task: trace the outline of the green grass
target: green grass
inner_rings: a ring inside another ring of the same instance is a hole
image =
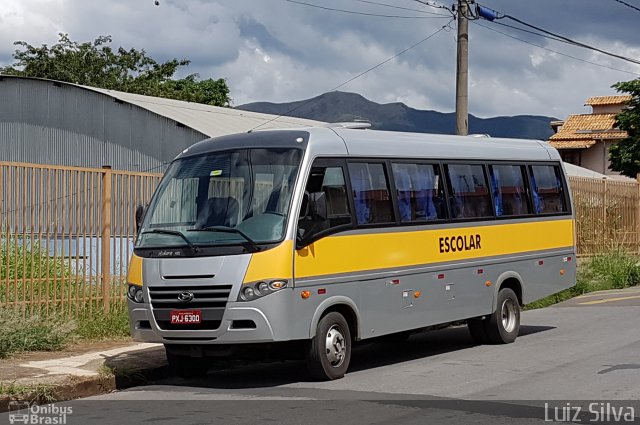
[[[56,398],[53,387],[48,385],[24,385],[13,383],[6,383],[0,382],[0,395],[12,397],[11,398],[25,401],[36,402],[40,404],[50,403],[56,400]]]
[[[640,258],[618,249],[614,249],[606,253],[599,254],[589,259],[578,268],[577,281],[575,286],[527,305],[526,310],[546,307],[586,293],[603,290],[616,289],[622,289],[640,284]]]
[[[0,358],[5,358],[15,353],[27,351],[54,351],[62,349],[72,339],[76,329],[74,321],[67,321],[54,317],[43,318],[38,315],[24,317],[20,311],[14,310],[0,310]]]
[[[25,316],[19,309],[0,310],[0,358],[5,358],[18,353],[32,351],[58,351],[71,344],[92,341],[122,339],[129,336],[129,325],[126,304],[121,303],[112,306],[109,314],[104,313],[102,307],[82,310],[76,319],[64,319],[55,315],[50,315],[46,318],[37,314]]]
[[[82,340],[110,340],[114,339],[125,338],[129,336],[129,324],[128,313],[126,303],[122,302],[111,306],[109,314],[104,313],[102,306],[92,311],[80,314],[77,319],[77,339]]]

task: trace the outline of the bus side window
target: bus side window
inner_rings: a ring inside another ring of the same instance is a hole
[[[387,182],[384,163],[367,163],[357,162],[348,164],[356,215],[358,224],[389,223],[394,221],[393,207]]]
[[[327,219],[319,222],[306,215],[307,206],[304,204],[308,201],[305,199],[301,208],[298,226],[300,231],[299,234],[306,239],[310,239],[316,234],[327,231],[336,227],[351,224],[351,214],[349,206],[343,168],[340,166],[319,166],[314,164],[310,173],[305,190],[306,193],[324,192],[327,205]]]
[[[466,218],[480,218],[493,216],[491,205],[491,198],[482,165],[476,164],[449,164],[445,166],[451,192],[450,203],[453,218],[461,219]]]
[[[530,176],[535,210],[536,214],[543,214],[567,212],[568,210],[565,200],[565,196],[561,178],[561,172],[559,166],[545,165],[531,166]]]
[[[524,167],[517,165],[490,165],[490,176],[496,216],[518,216],[531,214],[530,204],[525,189]]]
[[[428,164],[404,163],[392,163],[392,168],[396,189],[400,218],[402,222],[422,221],[431,220],[446,219],[446,208],[444,204],[444,194],[438,165]]]

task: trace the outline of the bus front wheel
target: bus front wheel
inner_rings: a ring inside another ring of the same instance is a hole
[[[520,305],[517,296],[513,290],[509,288],[504,288],[499,291],[498,296],[496,310],[489,319],[484,321],[486,331],[489,342],[496,344],[504,344],[513,342],[518,335],[520,327]]]
[[[306,358],[308,370],[312,377],[323,380],[331,380],[343,377],[347,370],[350,362],[352,341],[348,324],[344,316],[337,312],[330,312],[321,318],[317,326],[316,334],[310,342]]]

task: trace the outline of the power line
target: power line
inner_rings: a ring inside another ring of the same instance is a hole
[[[437,14],[439,13],[425,11],[423,10],[410,8],[394,5],[372,1],[366,0],[353,0],[358,2],[363,3],[381,6],[397,9],[402,10],[418,12],[420,13],[441,16],[446,16],[448,15]]]
[[[449,26],[453,20],[452,18],[448,23],[443,26],[433,33],[419,41],[379,63],[356,75],[357,76],[352,77],[328,91],[329,92],[335,91],[349,83],[374,70],[412,49],[423,43],[449,27]],[[288,115],[306,105],[316,100],[315,98],[311,98],[290,109],[284,113],[265,122],[248,131],[251,132],[278,119]]]
[[[568,43],[584,48],[599,52],[609,56],[637,64],[640,64],[640,61],[635,59],[630,58],[600,49],[583,43],[577,42],[571,39],[557,34],[543,29],[539,27],[527,23],[521,20],[511,16],[505,15],[504,17],[512,20],[526,26],[537,30],[549,35],[560,38],[567,41]]]
[[[625,2],[626,1],[618,0],[613,0],[615,1],[633,9],[640,11],[640,8],[637,7]]]
[[[596,47],[582,43],[556,33],[544,29],[507,14],[499,14],[495,19],[504,19],[504,18],[512,20],[520,24],[545,34],[546,35],[538,34],[537,35],[549,38],[548,36],[554,37],[556,41],[567,43],[579,47],[591,50],[635,64],[640,64],[640,61],[635,59],[624,56],[600,49]],[[525,31],[523,28],[514,27],[513,28]]]
[[[443,5],[437,4],[436,2],[432,1],[418,0],[414,0],[415,2],[431,7],[439,9],[443,9],[447,11],[453,16],[455,16],[455,15],[451,9]]]
[[[612,70],[637,76],[640,76],[640,73],[636,73],[629,71],[624,70],[593,62],[564,53],[530,42],[490,27],[482,24],[476,21],[474,21],[475,24],[488,30],[501,34],[505,36],[522,42],[526,44],[540,48],[562,56],[563,56],[583,62],[593,65]]]
[[[554,37],[534,31],[525,29],[523,28],[508,24],[501,22],[497,22],[496,20],[495,24],[510,28],[526,33],[534,35],[545,38],[563,43],[571,44],[566,41],[556,37]]]
[[[283,0],[287,2],[306,6],[320,9],[329,11],[360,15],[366,16],[377,17],[393,18],[408,19],[437,19],[441,18],[446,17],[445,15],[431,16],[415,16],[393,15],[378,14],[355,11],[340,9],[332,8],[318,5],[295,0]]]

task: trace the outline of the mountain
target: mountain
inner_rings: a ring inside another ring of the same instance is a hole
[[[455,133],[455,113],[444,113],[428,110],[420,110],[409,107],[402,103],[379,104],[368,100],[359,94],[335,91],[323,94],[312,99],[287,103],[258,102],[237,106],[236,109],[279,115],[284,114],[297,117],[329,122],[340,122],[362,120],[370,122],[373,129],[397,131],[451,134]],[[469,114],[469,134],[488,134],[494,137],[509,137],[547,140],[553,133],[549,123],[556,118],[543,116],[523,115],[508,117],[479,118]],[[293,108],[299,108],[288,114]]]

